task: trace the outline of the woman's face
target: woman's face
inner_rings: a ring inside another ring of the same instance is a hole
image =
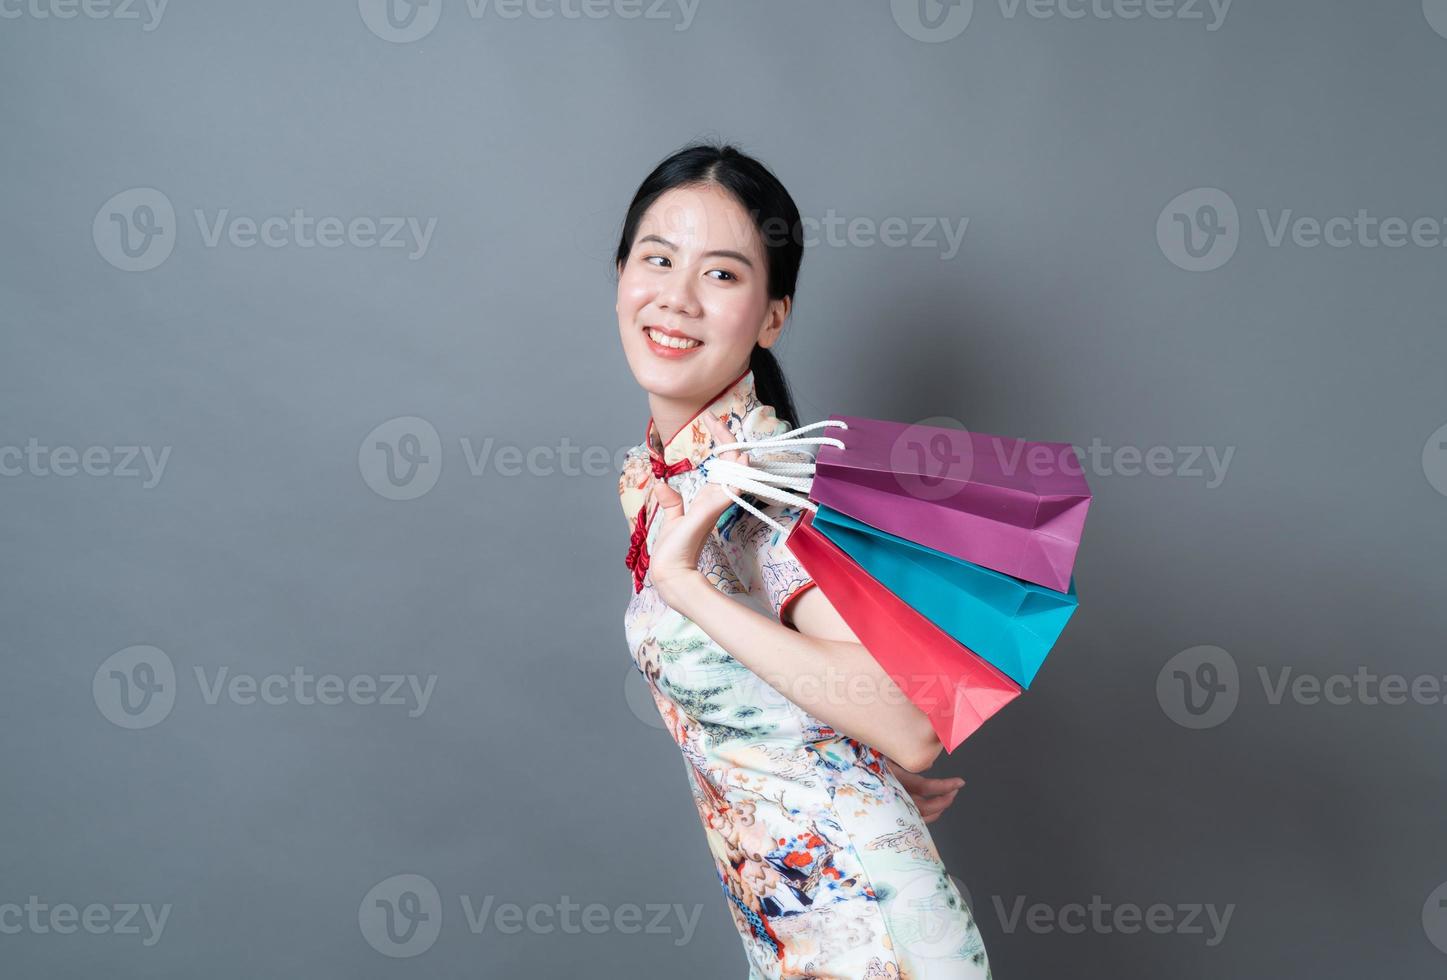
[[[639,385],[654,396],[697,404],[714,395],[747,368],[753,345],[772,346],[786,321],[790,301],[769,299],[765,246],[751,217],[727,191],[713,184],[672,189],[659,197],[642,218],[628,257],[620,268],[616,307],[624,352]]]

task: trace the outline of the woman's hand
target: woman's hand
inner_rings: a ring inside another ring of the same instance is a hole
[[[656,538],[650,549],[649,574],[655,588],[665,603],[674,606],[669,597],[677,594],[677,585],[682,581],[701,574],[697,567],[703,543],[721,515],[733,502],[722,485],[711,483],[702,484],[685,511],[682,496],[663,479],[655,480],[655,491],[660,507],[656,518],[660,523]],[[711,414],[705,412],[701,418],[719,444],[737,441],[725,424]],[[715,454],[721,459],[749,465],[747,453],[741,449]]]
[[[898,765],[891,764],[891,769],[914,801],[926,823],[933,823],[952,804],[958,791],[964,784],[964,780],[957,777],[934,778],[911,772]]]

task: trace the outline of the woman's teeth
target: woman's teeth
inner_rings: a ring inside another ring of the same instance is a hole
[[[650,329],[646,331],[651,340],[659,344],[671,348],[686,349],[699,346],[702,342],[683,338],[670,336],[655,330]]]

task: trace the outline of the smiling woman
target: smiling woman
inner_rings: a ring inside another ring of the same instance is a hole
[[[623,350],[652,411],[641,444],[629,450],[618,489],[632,532],[626,561],[633,589],[624,620],[630,652],[685,760],[690,788],[753,979],[826,976],[904,980],[990,976],[978,931],[925,826],[951,800],[953,789],[910,774],[928,768],[941,749],[927,718],[894,686],[790,552],[779,530],[733,503],[722,486],[704,482],[697,467],[710,456],[748,465],[747,454],[714,447],[783,434],[798,416],[772,352],[790,312],[803,250],[799,212],[786,190],[764,166],[730,146],[692,146],[662,161],[635,193],[618,247],[617,313]],[[798,509],[770,503],[762,511],[786,531],[803,514]]]

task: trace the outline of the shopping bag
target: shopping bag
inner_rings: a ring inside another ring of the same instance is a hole
[[[953,556],[1063,593],[1068,591],[1091,494],[1073,447],[1066,443],[1033,442],[960,430],[838,415],[816,425],[832,425],[831,438],[820,440],[810,483],[795,483],[794,489],[806,488],[809,499],[891,534]]]
[[[1073,584],[1065,594],[961,559],[878,529],[821,504],[813,514],[813,527],[856,562],[869,576],[939,628],[1004,673],[1023,688],[1028,687],[1079,604]]]
[[[947,634],[876,581],[813,525],[814,514],[806,512],[794,523],[785,542],[867,650],[903,693],[926,714],[946,751],[951,751],[1022,691],[1019,685]]]

